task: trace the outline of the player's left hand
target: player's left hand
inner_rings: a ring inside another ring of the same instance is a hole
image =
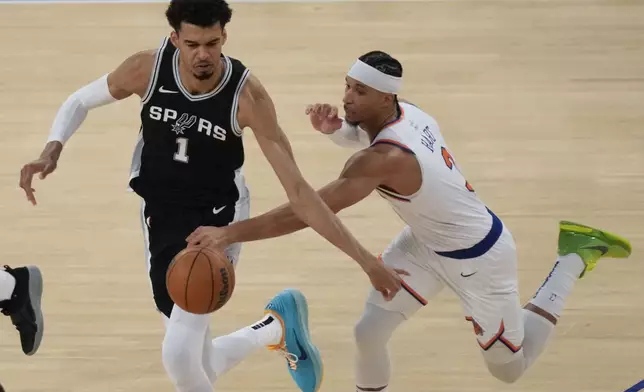
[[[39,173],[39,178],[43,180],[57,168],[57,160],[50,157],[43,157],[30,162],[24,165],[21,170],[19,186],[25,191],[28,201],[35,205],[37,204],[35,196],[35,190],[32,185],[33,177]]]
[[[186,239],[188,246],[215,247],[223,248],[227,246],[225,233],[225,229],[220,227],[206,226],[200,226],[191,233]]]
[[[309,117],[313,128],[318,131],[325,134],[332,134],[341,128],[343,124],[343,120],[338,115],[338,111],[337,107],[327,104],[319,104],[308,105],[305,112]]]

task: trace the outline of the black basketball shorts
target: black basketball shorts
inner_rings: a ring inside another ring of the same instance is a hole
[[[193,208],[180,206],[147,205],[142,202],[141,215],[147,264],[154,299],[157,309],[167,317],[170,318],[174,304],[168,293],[166,285],[166,274],[173,257],[187,246],[186,238],[197,228],[201,226],[214,226],[221,227],[249,217],[249,198],[243,198],[234,203],[227,205],[217,205],[207,208]],[[236,266],[241,248],[241,244],[233,244],[224,251],[231,262]]]

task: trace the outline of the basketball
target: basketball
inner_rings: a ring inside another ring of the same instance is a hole
[[[235,284],[235,276],[234,267],[223,252],[208,248],[189,247],[184,249],[175,256],[168,269],[166,276],[166,283],[169,294],[174,303],[185,311],[195,314],[205,314],[214,312],[224,306],[232,295]]]

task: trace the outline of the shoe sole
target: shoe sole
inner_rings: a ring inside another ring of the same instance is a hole
[[[605,242],[612,247],[616,247],[620,249],[612,248],[607,257],[622,258],[626,258],[630,256],[632,249],[630,242],[626,239],[618,235],[588,226],[568,221],[560,221],[560,230],[567,232],[590,235],[599,239]]]
[[[297,290],[291,289],[284,290],[293,298],[299,318],[298,328],[296,330],[296,334],[300,343],[301,343],[309,355],[313,364],[317,383],[314,390],[315,392],[319,391],[323,380],[323,365],[319,351],[312,343],[308,325],[308,305],[306,299],[302,293]]]
[[[33,356],[38,350],[43,337],[44,327],[44,319],[41,306],[41,303],[43,291],[43,280],[41,271],[38,267],[33,265],[26,267],[29,273],[29,296],[35,315],[35,321],[37,326],[37,330],[35,335],[34,346],[30,352],[24,354]]]

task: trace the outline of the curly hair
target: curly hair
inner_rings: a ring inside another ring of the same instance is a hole
[[[232,11],[228,4],[225,0],[172,0],[169,5],[166,11],[166,15],[168,22],[173,29],[178,32],[183,22],[195,25],[201,27],[211,27],[218,23],[223,28],[231,19]]]

